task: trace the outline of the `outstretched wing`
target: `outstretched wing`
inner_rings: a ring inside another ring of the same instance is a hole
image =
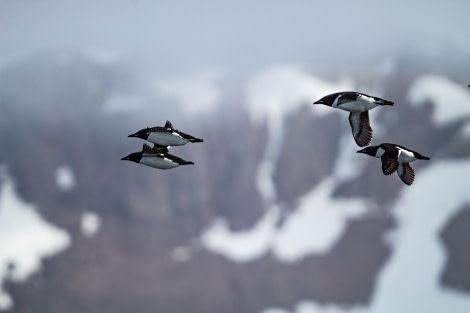
[[[383,174],[385,175],[389,175],[393,173],[397,170],[399,166],[398,157],[398,150],[394,149],[393,150],[389,150],[385,151],[383,155],[381,157]]]
[[[349,121],[352,129],[352,133],[355,140],[358,146],[362,147],[367,146],[370,142],[372,138],[372,129],[370,125],[368,111],[362,112],[351,112],[349,116]]]
[[[402,163],[398,168],[398,172],[397,170],[398,175],[403,182],[408,185],[410,185],[413,183],[415,176],[414,170],[413,169],[410,165],[409,163]]]

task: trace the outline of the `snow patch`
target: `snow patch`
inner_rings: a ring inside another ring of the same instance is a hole
[[[311,255],[320,255],[327,254],[344,232],[348,219],[356,218],[366,212],[367,204],[363,199],[351,199],[343,200],[333,199],[331,195],[337,182],[332,178],[323,180],[321,184],[302,197],[299,201],[299,205],[286,221],[283,226],[277,234],[273,244],[273,252],[278,259],[284,262],[292,262],[300,260],[305,257]]]
[[[418,312],[437,313],[443,312],[466,313],[470,307],[470,296],[464,293],[445,288],[440,285],[440,278],[447,260],[446,251],[440,239],[440,235],[443,229],[456,214],[470,202],[470,195],[466,182],[470,172],[470,160],[459,160],[458,161],[434,162],[427,168],[419,172],[412,187],[404,187],[399,199],[395,203],[391,211],[398,222],[398,227],[386,235],[387,242],[393,246],[392,255],[378,277],[370,305],[366,306],[347,308],[335,305],[322,306],[312,301],[303,301],[298,303],[293,311],[275,308],[265,309],[262,313],[374,313]],[[448,177],[453,177],[452,189],[448,185]]]
[[[215,253],[223,255],[232,260],[240,263],[252,261],[266,253],[273,238],[275,227],[279,217],[279,209],[273,209],[266,212],[256,225],[251,229],[238,232],[232,232],[229,228],[227,222],[223,219],[216,219],[213,223],[201,236],[201,243],[206,249]]]
[[[160,79],[156,82],[155,87],[158,94],[166,98],[176,100],[182,107],[185,113],[192,115],[199,113],[206,113],[212,111],[222,99],[222,91],[216,86],[216,82],[223,76],[224,71],[220,69],[213,69],[211,70],[204,70],[197,73],[195,75],[182,78],[170,78]]]
[[[283,130],[284,118],[281,114],[279,108],[275,108],[269,112],[267,117],[268,139],[263,158],[258,168],[256,183],[259,192],[262,198],[265,209],[271,209],[272,205],[276,202],[276,196],[277,192],[273,177],[274,172],[281,149],[283,134]]]
[[[421,106],[427,101],[434,103],[433,121],[441,125],[465,117],[470,117],[470,94],[468,88],[449,79],[444,77],[433,75],[424,75],[415,80],[408,92],[407,98],[413,106]]]
[[[66,165],[62,165],[57,168],[57,169],[55,173],[55,178],[57,187],[61,190],[64,191],[69,191],[75,187],[75,177],[72,170],[70,166]]]
[[[1,187],[0,194],[0,306],[0,310],[12,309],[13,303],[11,297],[1,288],[4,280],[7,279],[12,281],[19,282],[26,280],[30,275],[40,270],[41,266],[41,259],[55,255],[68,247],[71,240],[69,234],[63,230],[58,228],[42,219],[35,209],[34,205],[26,203],[17,196],[12,180],[3,170],[0,174]]]
[[[400,198],[394,206],[393,212],[399,224],[392,257],[380,276],[374,297],[374,312],[445,312],[467,312],[470,307],[470,297],[443,288],[440,284],[440,276],[446,263],[447,257],[443,243],[439,240],[441,231],[448,223],[464,206],[470,202],[470,194],[466,185],[467,178],[470,174],[470,160],[451,162],[434,162],[432,166],[418,173],[412,188],[404,188]],[[448,176],[453,178],[452,189],[447,184]]]
[[[353,139],[351,134],[349,130],[349,124],[348,126],[348,130],[342,134],[338,146],[339,148],[337,157],[335,161],[335,166],[333,172],[333,176],[339,181],[345,181],[353,179],[357,177],[362,173],[364,168],[366,164],[367,159],[362,157],[354,152],[358,150],[358,147]]]
[[[251,261],[262,256],[270,250],[281,262],[294,262],[310,255],[319,255],[326,254],[343,234],[347,221],[353,218],[357,218],[363,214],[369,205],[365,200],[359,199],[339,200],[330,198],[336,182],[333,178],[329,178],[301,198],[299,204],[287,218],[281,227],[277,227],[280,215],[280,208],[276,205],[266,212],[257,224],[251,229],[238,232],[231,231],[224,219],[218,219],[202,234],[201,239],[203,245],[208,250],[225,256],[233,261],[241,263]]]
[[[247,95],[246,108],[253,120],[259,121],[270,115],[270,112],[277,111],[283,116],[297,110],[304,105],[312,105],[313,102],[328,94],[335,92],[353,89],[353,85],[351,79],[344,79],[337,83],[328,83],[304,72],[294,65],[278,65],[261,72],[248,81],[247,88]],[[334,112],[323,106],[312,106],[312,114],[326,114]]]
[[[304,105],[310,105],[317,99],[329,93],[345,89],[350,89],[352,84],[349,80],[335,84],[325,82],[303,72],[293,65],[278,65],[270,68],[254,76],[247,84],[247,97],[246,108],[250,114],[252,119],[256,121],[266,120],[268,129],[268,139],[266,148],[263,159],[260,163],[256,182],[266,210],[271,210],[271,207],[276,204],[276,188],[273,178],[273,173],[281,150],[284,131],[284,119],[291,113],[297,110]],[[314,110],[312,105],[312,112],[317,112],[313,114],[321,114],[323,108],[320,106]]]
[[[363,311],[359,308],[350,308],[340,307],[333,305],[321,305],[314,302],[308,301],[300,301],[295,307],[293,311],[290,311],[279,308],[270,308],[263,311],[260,313],[348,313],[346,312],[353,313],[364,313],[367,311]]]
[[[286,116],[303,105],[309,104],[328,93],[352,88],[350,83],[329,84],[304,73],[293,66],[284,65],[272,68],[256,76],[249,83],[247,89],[247,109],[254,120],[267,120],[268,140],[263,160],[259,163],[256,184],[262,198],[265,211],[264,215],[252,229],[232,233],[224,219],[217,219],[201,236],[202,245],[210,251],[221,254],[236,262],[246,262],[254,260],[271,250],[281,262],[294,262],[309,255],[327,253],[343,233],[348,219],[358,217],[366,211],[367,203],[359,198],[348,201],[332,199],[331,195],[336,182],[358,175],[358,171],[346,165],[353,157],[345,152],[339,160],[334,174],[321,185],[315,187],[299,199],[299,204],[286,218],[285,222],[279,229],[280,207],[276,198],[277,191],[273,176],[283,139],[283,127]],[[348,130],[348,142],[352,142],[350,134]],[[322,109],[319,106],[311,109]]]
[[[94,237],[98,231],[101,225],[101,218],[97,214],[93,212],[87,211],[82,214],[81,219],[81,231],[84,236],[90,238]]]
[[[186,262],[190,259],[192,254],[192,250],[188,247],[183,246],[179,246],[179,247],[174,248],[171,253],[171,258],[176,262]]]

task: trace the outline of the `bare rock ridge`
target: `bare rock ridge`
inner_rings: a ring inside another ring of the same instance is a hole
[[[269,253],[251,262],[240,264],[203,249],[194,241],[216,216],[226,218],[232,231],[248,229],[263,215],[263,203],[256,185],[256,176],[268,135],[265,123],[253,123],[245,112],[229,102],[233,114],[202,123],[185,120],[192,133],[204,138],[204,144],[178,148],[178,153],[196,163],[193,167],[163,172],[120,162],[122,156],[142,143],[125,138],[129,132],[141,126],[138,121],[148,119],[148,114],[141,112],[122,114],[103,114],[102,104],[117,89],[126,85],[125,68],[98,66],[79,58],[64,68],[47,55],[0,71],[0,138],[2,145],[0,164],[5,164],[16,183],[20,196],[38,207],[45,219],[67,230],[73,238],[71,247],[57,256],[46,260],[41,271],[22,283],[7,282],[4,287],[14,298],[14,312],[97,312],[168,312],[227,312],[257,312],[272,306],[291,308],[300,300],[311,299],[322,304],[363,305],[370,301],[377,275],[391,253],[391,248],[382,239],[385,233],[396,227],[396,221],[383,215],[371,215],[349,222],[343,235],[326,255],[310,256],[292,264],[282,263]],[[307,104],[286,119],[283,145],[273,175],[278,191],[277,197],[289,214],[300,196],[327,177],[334,167],[338,146],[343,122],[337,115],[317,116],[309,113],[310,108]],[[394,131],[395,140],[405,144],[410,133],[420,144],[420,149],[440,158],[469,158],[470,144],[458,136],[464,124],[458,122],[445,126],[434,125],[431,119],[432,103],[420,108],[410,107],[403,95],[403,84],[414,79],[410,76],[388,78],[387,98],[394,99],[398,113],[409,128]],[[449,261],[441,279],[443,286],[470,291],[470,277],[461,275],[469,257],[462,240],[469,237],[470,218],[467,210],[454,218],[442,233],[442,239],[449,254]],[[387,207],[400,192],[395,180],[386,180],[375,171],[366,170],[358,177],[342,182],[335,187],[334,196],[339,198],[368,197]],[[98,234],[92,238],[82,236],[79,225],[80,214],[90,210],[97,213],[104,222]],[[76,177],[76,187],[68,192],[59,191],[53,179],[53,172],[64,163],[70,165]],[[179,263],[172,257],[175,247],[190,246],[193,241],[195,247],[189,260]],[[379,112],[372,117],[389,129],[395,126],[389,112]],[[169,117],[162,115],[165,109],[156,104],[153,112],[155,123],[163,122]],[[451,138],[445,151],[438,145],[445,138]],[[417,170],[427,165],[416,164]]]

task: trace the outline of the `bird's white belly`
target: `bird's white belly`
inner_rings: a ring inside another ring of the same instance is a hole
[[[351,102],[346,102],[339,105],[337,105],[337,99],[333,105],[333,106],[343,110],[351,112],[355,112],[357,113],[367,111],[379,105],[372,99],[368,97],[362,96],[355,101]]]
[[[170,169],[178,166],[180,165],[176,163],[170,160],[170,159],[158,157],[152,156],[154,157],[143,157],[141,161],[142,164],[152,167],[160,169]]]
[[[154,132],[156,133],[151,133],[148,138],[148,142],[149,141],[153,143],[165,146],[177,146],[186,144],[189,141],[175,133],[169,133],[165,132],[161,133]]]
[[[416,159],[413,154],[413,153],[407,151],[402,149],[399,149],[399,153],[398,158],[399,163],[406,163],[411,162],[415,160],[417,160]]]

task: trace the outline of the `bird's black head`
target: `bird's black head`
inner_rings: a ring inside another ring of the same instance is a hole
[[[321,104],[329,106],[331,106],[336,98],[338,97],[339,93],[335,93],[326,96],[313,103],[314,104]]]
[[[134,162],[139,163],[142,157],[142,152],[134,152],[136,153],[132,153],[125,157],[121,158],[121,160],[126,160]]]
[[[135,133],[128,136],[129,137],[135,137],[140,138],[146,140],[151,132],[149,128],[144,128],[146,129],[142,129]]]
[[[373,156],[375,156],[377,151],[378,146],[370,146],[368,147],[367,147],[363,149],[357,151],[357,153],[362,153],[367,154]]]

